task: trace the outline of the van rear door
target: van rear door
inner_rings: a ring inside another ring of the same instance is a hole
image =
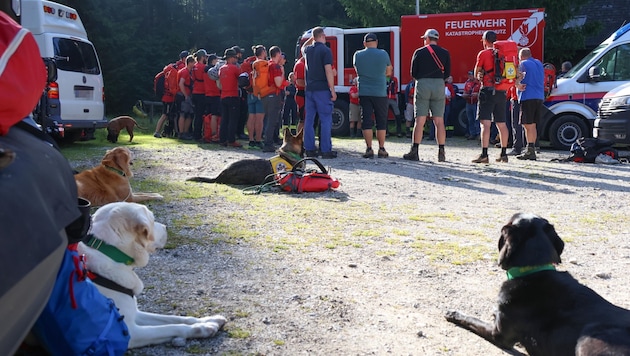
[[[101,73],[101,69],[96,52],[92,44],[84,40],[72,37],[53,37],[54,58],[56,62],[58,71],[59,98],[61,103],[61,117],[64,122],[83,121],[99,121],[104,119],[103,88],[104,86]]]

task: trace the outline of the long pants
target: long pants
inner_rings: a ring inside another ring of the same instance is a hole
[[[240,117],[240,97],[227,97],[221,99],[221,106],[222,112],[221,123],[219,131],[220,139],[220,143],[231,143],[235,142],[235,137],[239,119]]]
[[[193,127],[193,139],[197,140],[202,138],[202,132],[203,118],[205,109],[205,105],[206,99],[205,94],[192,94],[192,99],[194,107],[194,115],[192,129]]]
[[[277,136],[277,132],[274,133],[279,124],[282,101],[280,96],[275,94],[271,94],[261,98],[265,114],[264,145],[267,146],[273,146],[274,142],[274,138]]]
[[[331,94],[328,90],[316,91],[308,91],[307,89],[305,99],[305,108],[306,114],[304,128],[304,146],[306,150],[314,151],[316,149],[315,142],[315,135],[314,122],[316,114],[319,116],[320,126],[320,136],[319,134],[321,152],[332,152],[331,132],[332,128],[332,119],[333,103],[331,99]]]
[[[477,112],[477,104],[466,103],[466,107],[465,108],[467,117],[468,127],[468,134],[471,136],[480,136],[480,124],[479,120],[476,116]]]

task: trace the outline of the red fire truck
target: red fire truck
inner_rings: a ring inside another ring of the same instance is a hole
[[[350,86],[349,81],[356,76],[352,61],[355,52],[363,48],[363,36],[369,32],[375,33],[380,41],[378,47],[388,52],[394,69],[394,74],[399,80],[401,91],[411,80],[410,69],[412,56],[415,50],[423,45],[421,37],[428,28],[435,28],[440,34],[439,45],[447,49],[451,56],[451,71],[455,84],[462,88],[467,76],[467,72],[473,69],[477,54],[482,48],[480,40],[484,31],[489,30],[495,31],[499,40],[512,40],[522,47],[530,47],[535,58],[543,59],[545,15],[543,8],[527,9],[469,12],[441,14],[411,15],[402,16],[400,26],[345,29],[333,27],[325,27],[327,42],[333,53],[333,64],[337,71],[335,82],[338,96],[333,117],[333,135],[342,136],[347,134],[349,129],[348,108],[348,93]],[[449,121],[454,124],[455,133],[463,134],[467,124],[464,108],[464,99],[455,98]],[[302,43],[311,37],[312,28],[298,38],[296,58],[300,57],[299,49]]]

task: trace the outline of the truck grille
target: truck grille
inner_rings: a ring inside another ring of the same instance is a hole
[[[598,112],[598,116],[603,119],[604,119],[608,117],[613,113],[610,111],[610,105],[611,99],[609,98],[603,98],[600,103],[599,109]]]

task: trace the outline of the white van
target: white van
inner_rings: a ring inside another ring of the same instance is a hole
[[[591,136],[599,104],[606,93],[618,86],[630,82],[630,24],[627,24],[616,31],[572,68],[569,72],[557,80],[557,86],[544,103],[554,115],[547,114],[541,123],[542,137],[549,139],[554,147],[560,149],[569,149],[572,143],[582,136],[587,137]]]
[[[21,25],[32,32],[39,47],[41,55],[46,60],[53,59],[57,69],[57,80],[49,82],[36,112],[35,119],[51,133],[55,133],[69,141],[91,139],[95,129],[106,127],[107,123],[104,105],[104,82],[98,57],[93,45],[88,39],[86,31],[76,10],[54,2],[42,0],[21,0]]]

